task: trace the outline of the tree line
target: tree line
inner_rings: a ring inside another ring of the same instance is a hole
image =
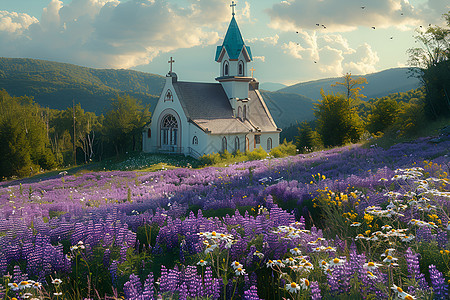
[[[11,96],[4,90],[0,90],[0,158],[0,178],[8,178],[12,176],[29,176],[43,169],[50,170],[60,166],[66,166],[103,160],[101,158],[121,155],[128,151],[135,151],[140,149],[142,141],[141,129],[150,119],[149,106],[142,105],[141,101],[127,95],[119,95],[111,100],[109,109],[103,114],[99,116],[92,112],[86,112],[78,103],[64,110],[44,108],[34,102],[32,98],[27,96],[17,97]]]
[[[361,92],[367,82],[365,78],[352,78],[351,73],[347,73],[341,81],[331,86],[339,86],[343,88],[342,93],[332,94],[326,94],[321,90],[322,99],[315,105],[314,112],[316,120],[302,123],[297,127],[296,145],[301,152],[311,151],[322,148],[338,146],[348,143],[359,141],[364,134],[379,136],[388,131],[393,131],[400,135],[412,134],[427,122],[450,118],[450,12],[443,15],[448,27],[430,26],[426,30],[418,29],[416,39],[422,44],[422,48],[408,49],[410,63],[412,76],[417,76],[423,84],[420,88],[404,93],[397,93],[384,97],[361,101],[365,97]]]

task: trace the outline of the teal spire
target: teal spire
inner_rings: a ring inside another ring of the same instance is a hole
[[[237,23],[233,15],[227,31],[222,45],[217,47],[215,61],[218,61],[221,52],[224,47],[230,59],[238,59],[241,51],[245,47],[249,56],[250,60],[252,60],[252,56],[250,48],[251,47],[245,46],[242,36]]]

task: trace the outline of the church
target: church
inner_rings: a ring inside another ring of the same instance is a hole
[[[221,46],[217,46],[215,61],[220,64],[219,76],[215,78],[216,83],[206,83],[179,81],[177,74],[172,71],[172,64],[174,60],[170,59],[170,70],[166,77],[165,84],[152,116],[152,121],[143,128],[143,151],[154,153],[177,153],[191,156],[197,158],[203,155],[222,152],[251,151],[260,147],[267,152],[279,145],[279,137],[281,129],[277,127],[258,89],[260,84],[253,76],[254,68],[250,69],[251,75],[249,76],[248,64],[253,60],[250,47],[246,46],[235,18],[234,3],[232,5],[232,18]]]

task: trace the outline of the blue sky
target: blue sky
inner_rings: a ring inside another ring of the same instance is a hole
[[[171,56],[175,59],[174,70],[182,81],[214,81],[219,71],[218,63],[214,62],[215,47],[221,44],[231,17],[230,1],[216,0],[0,0],[0,56],[37,58],[70,63],[94,68],[128,68],[163,75],[168,71],[168,61]],[[349,72],[353,74],[365,74],[400,66],[407,66],[407,49],[418,46],[414,42],[415,31],[430,24],[443,25],[442,14],[450,10],[450,0],[283,0],[237,0],[236,17],[246,44],[251,47],[254,58],[255,77],[262,82],[273,82],[289,84],[328,77],[337,77]]]

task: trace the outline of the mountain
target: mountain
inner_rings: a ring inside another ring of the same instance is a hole
[[[286,85],[279,83],[267,82],[263,82],[259,84],[259,88],[262,90],[272,91],[276,91],[281,89],[287,87]]]
[[[366,99],[385,96],[391,93],[404,92],[414,89],[420,86],[420,80],[414,77],[409,77],[409,68],[394,68],[361,76],[351,76],[354,77],[366,77],[368,84],[364,84],[365,88],[360,92],[368,97]],[[326,93],[331,91],[335,93],[344,91],[343,87],[331,87],[331,84],[335,84],[338,80],[342,82],[342,77],[337,77],[299,83],[279,90],[277,92],[295,93],[300,94],[315,100],[321,99],[320,90],[322,87]]]
[[[314,119],[313,109],[314,105],[314,101],[310,98],[298,94],[264,91],[260,91],[273,118],[279,128],[285,128],[291,125],[305,120],[309,121]]]
[[[93,111],[98,114],[102,113],[109,104],[110,100],[120,94],[126,93],[140,100],[145,104],[150,104],[152,109],[154,108],[165,81],[164,77],[153,74],[129,70],[101,69],[94,69],[65,63],[61,63],[35,59],[5,58],[0,57],[0,89],[4,89],[10,94],[16,96],[32,96],[34,100],[42,106],[57,109],[65,109],[72,105],[73,100],[87,111]]]

